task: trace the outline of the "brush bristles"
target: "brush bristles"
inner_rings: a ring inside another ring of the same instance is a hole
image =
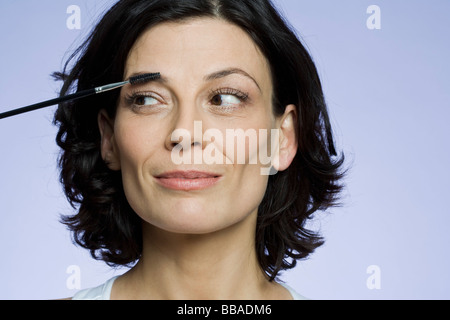
[[[135,76],[130,78],[129,81],[131,85],[142,84],[146,83],[150,81],[158,79],[161,77],[160,73],[147,73],[149,74],[144,74]]]

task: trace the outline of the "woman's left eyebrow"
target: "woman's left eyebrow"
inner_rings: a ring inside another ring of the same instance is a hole
[[[215,72],[214,72],[204,77],[205,82],[206,81],[210,81],[226,77],[227,76],[234,74],[239,74],[249,78],[250,79],[254,82],[260,91],[261,91],[261,89],[257,81],[245,71],[239,68],[229,68],[227,69],[222,70]]]

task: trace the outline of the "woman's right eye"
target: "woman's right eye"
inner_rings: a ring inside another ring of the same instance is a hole
[[[135,96],[133,99],[133,104],[137,106],[151,106],[156,105],[160,102],[158,100],[150,96],[147,96],[141,95],[139,96]]]
[[[145,112],[143,113],[151,112],[155,112],[161,109],[165,104],[163,99],[157,95],[153,93],[149,92],[150,93],[144,92],[134,92],[136,93],[131,93],[125,97],[125,104],[136,112]]]

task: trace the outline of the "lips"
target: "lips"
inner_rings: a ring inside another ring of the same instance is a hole
[[[205,189],[213,186],[221,179],[221,175],[214,173],[198,171],[174,171],[172,172],[167,172],[160,175],[156,176],[156,181],[162,186],[169,189],[176,190],[181,190],[185,191],[198,190]]]

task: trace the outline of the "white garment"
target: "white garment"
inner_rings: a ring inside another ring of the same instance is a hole
[[[114,281],[119,277],[117,276],[110,279],[103,284],[99,286],[94,288],[86,289],[82,290],[75,294],[72,300],[110,300],[111,292]],[[297,293],[294,289],[285,284],[280,284],[287,289],[292,296],[294,300],[306,300],[306,298]]]
[[[110,279],[103,284],[97,287],[82,290],[75,294],[72,300],[110,300],[111,292],[114,281],[119,277],[117,276]]]

